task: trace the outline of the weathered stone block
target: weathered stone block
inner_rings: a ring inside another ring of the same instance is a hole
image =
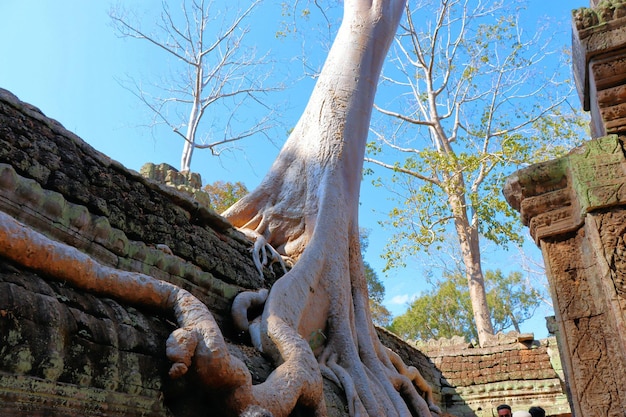
[[[626,307],[620,287],[623,280],[621,256],[625,221],[626,183],[625,157],[621,139],[614,135],[590,141],[562,159],[527,168],[511,177],[505,191],[508,201],[520,210],[525,223],[531,227],[531,233],[542,250],[555,309],[555,320],[564,370],[571,394],[572,408],[576,414],[591,416],[599,415],[594,404],[604,402],[604,410],[626,409],[626,396],[622,395],[626,387],[626,341],[625,335]],[[543,198],[547,188],[528,181],[537,176],[530,171],[537,169],[542,173],[550,172],[549,165],[563,188],[557,191],[564,197],[558,200]],[[555,213],[566,213],[567,228],[552,224]],[[544,226],[533,228],[537,223]]]

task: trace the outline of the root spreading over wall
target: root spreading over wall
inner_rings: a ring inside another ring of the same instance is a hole
[[[274,361],[276,368],[264,382],[255,385],[244,363],[229,354],[219,327],[206,306],[188,292],[174,285],[142,274],[123,271],[101,264],[74,248],[47,238],[0,211],[0,254],[35,270],[58,277],[78,287],[129,302],[173,311],[179,327],[167,340],[167,355],[172,362],[169,376],[176,378],[193,371],[207,390],[218,390],[232,415],[268,415],[287,417],[297,407],[312,416],[327,416],[323,393],[323,378],[328,379],[344,390],[351,416],[434,416],[439,413],[428,386],[415,368],[405,366],[397,355],[382,345],[372,323],[359,240],[358,205],[362,166],[374,96],[381,68],[404,7],[404,0],[345,0],[344,20],[304,113],[266,177],[259,187],[223,214],[231,223],[257,239],[257,251],[272,250],[295,261],[293,268],[273,285],[269,292],[244,293],[234,302],[235,323],[240,329],[249,331],[254,344]],[[248,323],[247,309],[263,305],[262,315]]]

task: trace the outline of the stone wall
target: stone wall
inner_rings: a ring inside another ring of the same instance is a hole
[[[244,338],[233,331],[229,311],[233,297],[241,291],[269,286],[281,274],[279,268],[264,271],[267,282],[260,279],[250,255],[251,242],[194,197],[201,180],[164,165],[146,165],[144,174],[153,176],[156,182],[128,169],[100,153],[30,105],[23,103],[6,91],[0,89],[0,210],[48,237],[84,251],[99,262],[119,269],[144,273],[185,288],[209,306],[224,333],[230,352],[246,362],[255,381],[263,381],[273,368]],[[208,393],[198,392],[192,375],[173,381],[167,375],[169,364],[165,355],[165,341],[175,326],[171,313],[129,304],[79,290],[53,276],[41,276],[0,256],[0,417],[65,416],[109,416],[192,417],[205,415],[208,408],[214,416],[224,415]],[[435,398],[447,415],[466,416],[492,415],[496,402],[525,397],[529,403],[542,405],[545,398],[557,398],[558,378],[547,365],[548,342],[501,343],[486,350],[455,346],[426,347],[430,357],[383,329],[379,329],[380,340],[399,354],[406,364],[417,367],[433,388]],[[525,367],[540,366],[536,373],[526,373],[515,383],[505,372],[491,372],[507,378],[480,380],[481,375],[510,363],[507,369],[513,370],[517,360],[503,357],[524,355]],[[327,381],[325,390],[330,416],[347,416],[347,408],[340,389]],[[528,391],[529,384],[542,385],[534,397]],[[177,189],[158,183],[172,181]]]
[[[156,164],[148,162],[143,165],[140,169],[140,174],[144,177],[153,180],[158,183],[166,185],[192,197],[196,201],[206,207],[212,207],[209,194],[202,189],[202,180],[199,174],[191,172],[179,172],[177,169],[166,163]]]
[[[250,242],[220,217],[184,193],[149,180],[98,152],[56,122],[4,90],[0,90],[0,210],[48,237],[79,249],[101,263],[118,269],[142,273],[170,282],[191,292],[208,306],[230,340],[237,342],[239,337],[231,332],[229,308],[233,298],[240,291],[268,286],[281,271],[265,270],[268,283],[261,280],[250,256]],[[192,376],[174,382],[167,377],[168,364],[165,354],[165,340],[174,327],[170,313],[121,304],[113,300],[79,291],[51,277],[40,276],[0,257],[0,416],[170,416],[201,416],[211,398],[195,392]],[[270,370],[269,364],[252,349],[243,344],[230,343],[231,351],[249,364],[256,380],[263,380]]]
[[[509,404],[514,411],[527,410],[532,406],[540,406],[546,410],[547,416],[570,416],[571,414],[565,389],[561,364],[555,338],[535,340],[532,334],[520,334],[513,332],[506,334],[499,334],[485,347],[475,347],[459,338],[425,342],[416,342],[416,346],[432,360],[441,382],[441,402],[449,413],[459,417],[490,417],[497,416],[497,406],[504,403]]]
[[[0,416],[26,416],[49,415],[67,416],[82,415],[86,416],[97,415],[124,416],[129,415],[166,416],[166,407],[160,399],[167,368],[162,358],[164,352],[164,341],[173,329],[165,318],[152,317],[109,299],[100,299],[91,295],[77,292],[57,281],[48,281],[29,271],[0,259],[0,332],[2,344],[0,350]]]
[[[626,47],[626,4],[623,0],[597,1],[592,0],[591,4],[597,7],[577,9],[574,13],[574,27],[572,44],[574,76],[583,108],[592,115],[591,129],[593,138],[623,132],[626,128],[626,55],[624,51]]]
[[[626,289],[624,278],[626,263],[622,259],[626,249],[624,237],[626,218],[626,162],[622,141],[615,135],[592,140],[563,158],[530,167],[520,171],[510,178],[505,193],[511,205],[520,211],[523,220],[542,251],[555,312],[557,337],[574,415],[581,416],[622,416],[626,406]]]
[[[0,89],[0,210],[40,233],[81,250],[100,263],[122,270],[144,273],[186,289],[207,305],[220,325],[231,353],[247,363],[255,382],[264,381],[273,368],[242,336],[234,332],[229,311],[234,296],[241,291],[269,287],[282,273],[279,266],[264,271],[265,280],[261,279],[250,254],[251,244],[241,233],[195,198],[200,179],[161,165],[145,165],[146,175],[155,177],[155,181],[126,168],[97,151],[32,106],[22,102],[10,93]],[[114,416],[187,417],[224,415],[208,392],[198,392],[192,374],[175,381],[166,376],[169,366],[165,353],[165,341],[175,326],[171,312],[131,305],[76,289],[52,276],[42,276],[0,257],[0,417],[65,416]],[[388,345],[398,352],[406,364],[425,369],[425,378],[434,386],[436,399],[440,397],[431,362],[419,351],[381,330],[381,334]],[[325,391],[330,417],[347,416],[347,408],[341,390],[331,382],[325,381]],[[164,186],[158,182],[173,182],[176,187]]]

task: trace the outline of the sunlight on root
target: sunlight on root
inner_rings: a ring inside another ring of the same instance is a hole
[[[179,328],[171,333],[166,342],[166,355],[171,362],[173,362],[169,372],[169,376],[175,379],[181,377],[187,372],[189,368],[198,343],[198,335],[194,330]]]
[[[238,294],[235,298],[231,307],[231,313],[235,327],[241,332],[248,332],[250,336],[253,345],[258,351],[262,352],[260,317],[256,317],[251,321],[248,319],[249,315],[248,313],[251,308],[256,308],[264,305],[269,293],[268,289],[262,289],[256,292],[249,291]]]
[[[270,412],[261,407],[254,405],[253,405],[249,407],[241,414],[240,413],[240,417],[273,417],[273,414]]]
[[[338,356],[333,352],[324,363],[320,363],[320,368],[322,375],[334,383],[338,386],[343,388],[346,398],[350,417],[351,416],[357,417],[364,416],[369,416],[358,394],[351,375],[342,367],[336,362]]]
[[[397,373],[390,374],[393,385],[405,403],[413,413],[423,417],[434,417],[441,414],[441,410],[435,405],[432,394],[432,389],[414,366],[406,366],[398,355],[389,349],[385,348]],[[319,357],[319,367],[323,377],[343,389],[345,395],[350,416],[371,416],[356,386],[356,382],[348,369],[338,363],[338,354],[327,351]]]
[[[440,408],[435,404],[432,389],[428,383],[414,366],[406,366],[398,354],[387,347],[387,353],[393,365],[399,373],[407,378],[421,393],[428,406],[429,410],[437,414],[441,414]]]
[[[267,242],[266,238],[254,230],[243,228],[237,228],[241,232],[254,242],[254,246],[251,249],[253,260],[262,280],[264,279],[263,270],[263,266],[269,266],[274,263],[278,262],[282,266],[283,273],[287,273],[286,265],[281,255]]]

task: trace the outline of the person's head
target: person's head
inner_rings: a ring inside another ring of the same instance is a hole
[[[512,417],[532,417],[530,413],[527,411],[517,411],[513,413]]]
[[[532,417],[544,417],[546,416],[546,412],[545,411],[543,408],[536,406],[534,406],[529,409],[529,412]]]
[[[509,405],[505,404],[502,404],[497,407],[498,417],[512,417],[511,411],[511,407]]]

